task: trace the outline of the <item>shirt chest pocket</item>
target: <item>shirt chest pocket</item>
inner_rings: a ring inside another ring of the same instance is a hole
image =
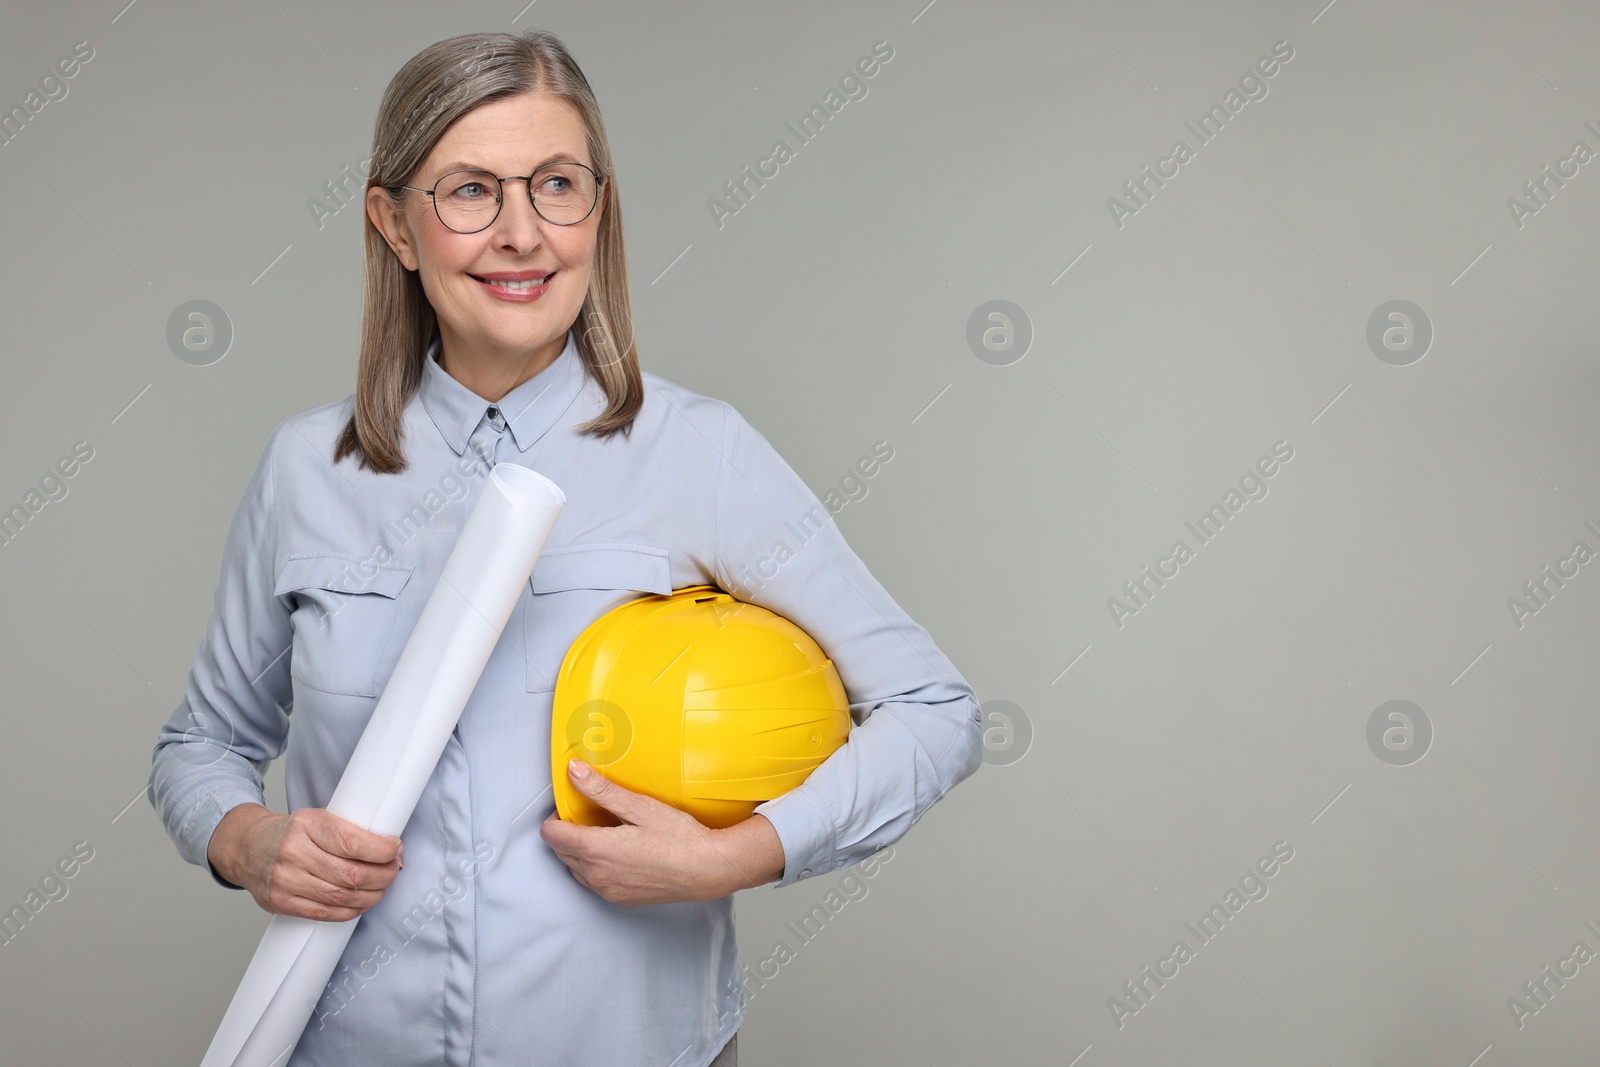
[[[527,691],[553,691],[561,664],[570,645],[587,626],[605,612],[644,593],[671,594],[670,560],[667,549],[644,544],[610,542],[570,545],[548,550],[539,557],[530,579],[532,593],[524,605],[524,630],[527,659]]]
[[[288,559],[279,578],[274,594],[289,598],[294,633],[290,669],[291,677],[315,689],[337,694],[376,697],[378,667],[385,655],[395,656],[406,635],[394,633],[398,596],[411,577],[412,566],[392,561],[376,567],[376,573],[365,578],[363,572],[375,566],[369,561],[338,555],[321,555]]]

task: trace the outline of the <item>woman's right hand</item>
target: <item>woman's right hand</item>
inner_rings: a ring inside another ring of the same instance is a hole
[[[322,808],[301,808],[287,815],[277,815],[259,804],[235,805],[218,824],[208,845],[207,858],[218,876],[249,891],[261,908],[271,913],[337,922],[355,918],[379,901],[400,870],[403,845],[400,838],[372,833]]]

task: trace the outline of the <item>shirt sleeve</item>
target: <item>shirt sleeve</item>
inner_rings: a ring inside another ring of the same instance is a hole
[[[275,429],[246,487],[227,533],[213,607],[203,640],[197,645],[183,700],[161,728],[153,752],[147,795],[182,857],[190,863],[205,866],[220,886],[240,888],[221,878],[207,860],[207,847],[217,825],[230,809],[244,802],[264,804],[263,775],[270,761],[283,753],[288,731],[291,694],[289,664],[292,635],[288,607],[274,594],[276,542],[273,508],[275,446],[287,423]]]
[[[773,610],[807,632],[834,662],[849,699],[853,726],[848,739],[798,787],[754,808],[772,822],[784,849],[785,869],[775,888],[848,866],[899,840],[936,801],[979,767],[983,750],[981,713],[975,693],[936,646],[928,632],[902,610],[846,542],[826,508],[760,432],[726,403],[717,500],[714,564],[718,584],[738,599]]]

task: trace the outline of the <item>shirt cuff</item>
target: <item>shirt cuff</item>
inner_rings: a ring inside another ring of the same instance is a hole
[[[264,795],[236,783],[222,788],[204,797],[196,804],[180,830],[180,852],[188,862],[205,867],[217,884],[226,888],[238,890],[243,888],[223,879],[212,866],[207,857],[209,843],[218,824],[232,808],[244,803],[264,804]]]
[[[771,822],[781,842],[785,857],[785,868],[781,879],[772,884],[772,888],[783,888],[799,880],[828,872],[836,849],[835,824],[820,801],[800,786],[777,798],[763,802],[755,808],[753,814],[760,814]]]

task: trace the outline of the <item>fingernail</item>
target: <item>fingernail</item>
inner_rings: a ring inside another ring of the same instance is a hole
[[[580,780],[585,779],[589,773],[587,765],[583,761],[576,759],[571,759],[568,768],[570,776]]]

